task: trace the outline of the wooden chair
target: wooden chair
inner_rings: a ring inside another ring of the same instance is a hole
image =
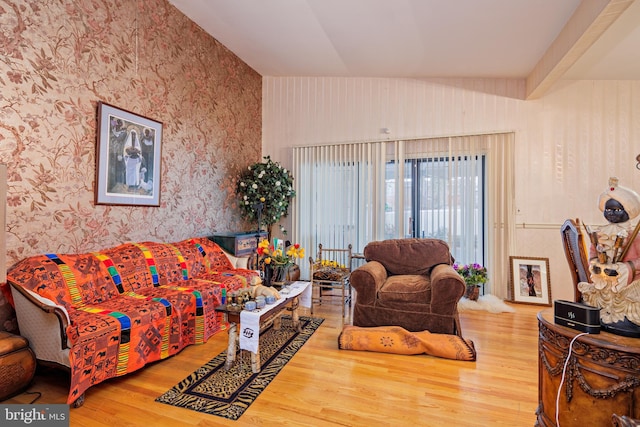
[[[585,243],[583,234],[580,228],[580,220],[567,219],[560,228],[565,253],[571,272],[572,278],[574,285],[574,298],[576,302],[582,302],[582,295],[577,286],[579,282],[591,282],[590,278],[588,252]]]
[[[311,311],[313,314],[313,303],[322,304],[323,295],[323,291],[331,291],[337,289],[341,291],[339,295],[332,294],[323,296],[340,296],[342,304],[342,316],[345,317],[345,304],[351,307],[352,301],[352,293],[349,278],[352,268],[352,246],[350,243],[346,249],[324,248],[322,244],[319,244],[316,258],[309,257],[311,281],[314,298],[313,298]]]

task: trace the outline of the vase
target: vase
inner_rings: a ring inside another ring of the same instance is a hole
[[[273,276],[272,281],[275,282],[283,282],[286,280],[286,276],[288,265],[276,265],[274,266],[273,267]]]
[[[286,274],[286,280],[292,282],[298,281],[300,278],[300,269],[298,265],[294,263],[288,266]]]
[[[276,265],[270,264],[268,265],[264,265],[263,270],[263,285],[268,287],[278,283],[284,281],[286,276],[286,272],[283,265]]]
[[[268,265],[265,264],[262,269],[262,275],[263,285],[268,287],[272,285],[271,284],[273,279],[273,270],[272,266]]]
[[[263,273],[263,281],[265,286],[272,286],[275,284],[281,284],[284,282],[291,282],[299,280],[300,276],[300,270],[298,264],[290,264],[278,265],[270,264],[264,266]]]
[[[466,287],[466,291],[464,296],[468,299],[472,301],[477,301],[479,297],[479,287],[475,285],[467,285]]]

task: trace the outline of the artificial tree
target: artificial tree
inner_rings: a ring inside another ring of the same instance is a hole
[[[240,198],[239,203],[240,209],[244,218],[252,222],[259,222],[257,230],[261,230],[262,225],[266,226],[269,241],[271,241],[273,225],[280,221],[280,219],[287,216],[290,202],[295,195],[293,188],[293,178],[289,171],[281,166],[278,162],[273,162],[269,156],[264,156],[264,161],[250,165],[247,170],[242,173],[237,184],[237,192]]]

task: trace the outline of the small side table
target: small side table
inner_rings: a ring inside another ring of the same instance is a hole
[[[8,399],[28,387],[34,377],[36,368],[36,361],[34,353],[30,348],[26,338],[3,331],[0,334],[0,401]]]

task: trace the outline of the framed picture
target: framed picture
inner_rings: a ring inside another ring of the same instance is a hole
[[[510,281],[512,298],[512,302],[519,303],[535,304],[551,306],[551,285],[549,275],[549,263],[548,258],[520,257],[510,256]]]
[[[150,206],[160,206],[160,194],[162,123],[115,107],[99,101],[98,106],[98,122],[96,180],[96,204]]]

